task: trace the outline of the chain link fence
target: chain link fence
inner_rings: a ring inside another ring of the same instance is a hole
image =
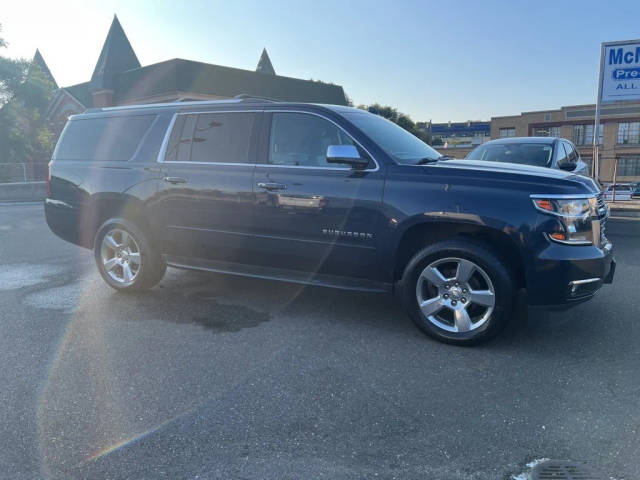
[[[0,184],[5,183],[24,183],[38,181],[45,181],[48,171],[47,163],[0,163]]]

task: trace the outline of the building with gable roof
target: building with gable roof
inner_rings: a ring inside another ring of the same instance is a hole
[[[145,66],[141,65],[116,15],[111,24],[90,81],[58,89],[46,113],[53,130],[58,133],[66,122],[69,115],[81,112],[88,108],[175,101],[224,99],[243,94],[272,98],[278,100],[347,105],[347,101],[343,88],[334,84],[277,75],[266,50],[263,50],[255,71],[217,65],[177,58]]]
[[[41,54],[37,48],[33,58],[32,63],[38,65],[42,72],[53,84],[54,88],[58,89],[58,86],[49,68]]]

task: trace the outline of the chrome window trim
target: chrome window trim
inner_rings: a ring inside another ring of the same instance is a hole
[[[247,110],[239,109],[237,110],[207,110],[197,111],[175,112],[167,128],[157,159],[157,163],[175,164],[210,165],[241,166],[258,166],[270,168],[288,168],[314,170],[337,171],[375,172],[380,170],[379,164],[372,154],[359,142],[350,134],[345,129],[329,118],[319,113],[300,110],[280,109],[275,110],[271,109],[266,110],[262,109],[258,110],[254,109]],[[207,113],[297,113],[313,115],[320,117],[332,123],[341,130],[367,153],[376,166],[372,169],[354,170],[350,168],[285,165],[278,165],[263,163],[208,162],[165,161],[164,158],[169,139],[178,115],[201,114]]]
[[[296,169],[319,170],[328,171],[357,172],[375,172],[379,170],[378,168],[374,169],[355,169],[348,167],[343,168],[339,167],[323,167],[313,166],[291,165],[281,165],[269,164],[257,163],[256,166],[270,168],[292,168]]]
[[[168,142],[175,123],[177,117],[177,113],[174,113],[170,121],[164,136],[158,156],[156,160],[157,163],[164,163],[164,158],[166,151]]]
[[[212,165],[235,166],[249,166],[253,167],[257,165],[254,163],[229,162],[208,162],[176,161],[163,161],[159,163],[168,164],[193,165]]]

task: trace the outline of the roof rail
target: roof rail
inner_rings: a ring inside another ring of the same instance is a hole
[[[82,113],[94,113],[107,111],[149,108],[172,107],[178,106],[180,107],[187,106],[210,105],[230,103],[237,103],[245,101],[275,103],[280,101],[265,97],[253,96],[246,94],[241,94],[229,99],[209,100],[181,101],[143,104],[126,105],[107,107],[92,107],[86,110]]]
[[[233,98],[238,100],[245,101],[243,100],[250,101],[260,101],[265,102],[276,103],[280,101],[278,100],[266,97],[250,95],[251,94],[243,94],[245,93],[234,96]]]
[[[124,110],[130,109],[153,108],[183,106],[194,105],[192,106],[203,105],[210,105],[241,102],[241,100],[235,99],[222,99],[218,100],[206,100],[184,101],[183,102],[179,101],[156,103],[144,104],[136,104],[119,106],[105,107],[95,109],[95,111],[101,111]],[[86,112],[89,113],[88,109]]]

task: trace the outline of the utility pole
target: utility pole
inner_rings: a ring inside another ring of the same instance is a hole
[[[599,159],[599,132],[601,99],[602,93],[603,71],[605,52],[605,45],[601,44],[600,66],[599,71],[598,89],[596,102],[595,115],[593,134],[593,146],[592,150],[593,160],[592,159],[593,169],[592,176],[598,183],[599,179],[600,162]]]

